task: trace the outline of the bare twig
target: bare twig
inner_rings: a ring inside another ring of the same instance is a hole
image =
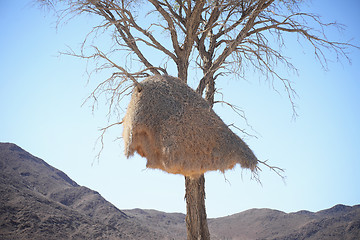
[[[124,122],[120,121],[122,122],[117,122],[109,125],[98,130],[101,132],[101,133],[96,142],[100,141],[101,147],[95,158],[99,160],[102,152],[103,152],[105,146],[104,143],[104,138],[107,131],[108,130],[113,127],[119,125],[120,125]]]
[[[77,16],[86,14],[98,16],[103,20],[89,32],[83,41],[80,54],[70,51],[66,54],[95,62],[96,66],[90,75],[108,69],[114,70],[105,80],[99,83],[89,97],[96,103],[101,96],[106,96],[110,114],[134,85],[141,92],[141,83],[137,79],[155,74],[166,73],[166,69],[159,67],[174,64],[177,70],[177,76],[185,82],[187,81],[189,65],[202,71],[196,91],[201,95],[205,92],[205,98],[212,107],[214,103],[221,103],[231,107],[249,125],[243,111],[234,105],[223,101],[214,101],[217,82],[225,77],[234,77],[239,76],[246,79],[249,67],[261,73],[265,79],[271,79],[274,91],[279,92],[274,81],[279,81],[284,89],[291,104],[294,118],[296,115],[296,93],[293,81],[279,73],[279,65],[296,73],[297,69],[283,53],[282,49],[286,44],[286,35],[293,34],[311,45],[316,58],[326,70],[328,59],[327,51],[334,52],[337,59],[342,58],[350,61],[347,49],[360,47],[347,43],[327,39],[326,29],[331,27],[342,28],[338,23],[324,23],[320,17],[314,14],[301,11],[301,1],[286,0],[282,1],[266,0],[241,0],[237,1],[215,0],[211,1],[171,0],[158,1],[152,0],[141,2],[147,6],[140,8],[138,0],[80,0],[37,0],[42,3],[56,9],[58,4],[66,7],[58,12],[59,22],[65,22]],[[114,44],[108,52],[102,51],[93,43],[89,44],[89,40],[95,40],[97,36],[110,31]],[[124,53],[125,65],[111,54]],[[278,174],[282,172],[280,169],[259,161]],[[156,16],[148,23],[138,16]],[[85,54],[86,45],[91,45],[92,54]],[[166,33],[170,38],[160,38]],[[161,63],[160,59],[165,59],[169,62]]]
[[[284,169],[274,166],[269,165],[267,162],[269,160],[262,161],[258,160],[258,162],[264,165],[272,171],[275,172],[285,183],[286,178],[287,177],[282,174],[286,171]],[[257,166],[256,168],[256,172],[261,171],[261,168]],[[257,181],[259,181],[258,176],[257,172],[255,177]]]

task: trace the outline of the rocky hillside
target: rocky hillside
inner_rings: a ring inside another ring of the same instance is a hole
[[[33,156],[16,145],[7,143],[0,143],[0,239],[164,239],[164,236],[151,230],[123,212],[107,201],[99,193],[79,185],[72,180],[64,173],[52,167],[42,160]]]
[[[209,225],[212,235],[212,239],[237,239],[248,240],[257,239],[280,240],[305,239],[310,240],[351,239],[353,240],[360,239],[360,205],[352,207],[341,205],[336,205],[333,208],[315,213],[303,211],[288,214],[280,211],[267,209],[252,209],[231,216],[209,220]]]
[[[0,239],[127,239],[186,239],[185,215],[180,213],[166,213],[153,210],[144,210],[138,209],[121,211],[102,197],[99,193],[77,184],[64,173],[15,145],[10,143],[0,143]],[[352,206],[337,205],[332,208],[315,213],[304,211],[289,214],[275,210],[265,209],[253,209],[229,216],[215,219],[209,219],[209,226],[212,239],[283,239],[360,239],[360,205]]]

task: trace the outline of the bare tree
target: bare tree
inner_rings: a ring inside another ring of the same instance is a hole
[[[89,98],[95,101],[104,94],[109,98],[109,112],[116,110],[121,99],[135,85],[140,86],[137,79],[156,74],[167,74],[170,65],[176,66],[177,72],[172,74],[187,82],[190,67],[199,67],[203,73],[196,90],[213,106],[216,92],[215,83],[223,77],[246,77],[246,67],[250,66],[256,69],[271,81],[279,81],[283,86],[296,116],[296,110],[294,100],[296,93],[290,80],[278,74],[274,69],[280,64],[288,69],[297,70],[281,52],[282,46],[286,45],[286,34],[296,34],[298,38],[307,41],[313,48],[314,54],[321,64],[326,68],[327,58],[326,50],[334,52],[336,56],[348,59],[347,48],[356,46],[346,43],[328,40],[325,32],[328,27],[342,27],[334,23],[323,23],[320,17],[312,13],[302,12],[301,8],[304,1],[298,0],[142,0],[36,0],[41,4],[55,8],[59,14],[60,21],[79,15],[86,14],[98,16],[101,21],[85,39],[79,54],[71,50],[66,54],[94,61],[99,64],[94,70],[114,69],[111,75],[96,87]],[[196,178],[185,177],[187,210],[186,224],[188,231],[188,239],[210,239],[210,234],[207,225],[205,203],[204,174]],[[89,39],[110,31],[114,43],[107,52],[89,43]],[[113,57],[118,51],[135,64],[127,64]],[[102,129],[102,136],[111,127],[122,123],[118,121]],[[158,57],[155,59],[147,54],[149,49]],[[92,52],[87,54],[85,48],[91,46]],[[271,168],[278,172],[279,168]],[[229,103],[230,107],[237,108]]]

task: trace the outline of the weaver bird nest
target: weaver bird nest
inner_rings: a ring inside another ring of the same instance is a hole
[[[125,116],[123,120],[123,137],[125,144],[125,154],[128,158],[136,152],[147,159],[147,168],[161,169],[169,173],[195,176],[209,171],[218,170],[222,172],[232,168],[239,163],[241,167],[256,171],[258,160],[252,151],[243,140],[234,133],[228,127],[201,96],[179,79],[169,76],[156,75],[148,78],[139,83],[140,87],[135,87]]]

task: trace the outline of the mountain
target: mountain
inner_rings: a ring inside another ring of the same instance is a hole
[[[280,211],[268,209],[252,209],[226,217],[209,220],[209,227],[212,234],[212,239],[231,239],[252,240],[256,239],[279,240],[304,240],[302,239],[311,240],[337,240],[341,239],[356,240],[360,239],[360,205],[352,206],[337,205],[332,208],[315,213],[304,211],[297,212],[288,214]]]
[[[135,209],[122,211],[107,201],[97,192],[79,185],[61,171],[51,166],[44,161],[32,155],[14,144],[8,143],[0,143],[0,239],[50,239],[176,239],[186,239],[185,215],[181,213],[166,213],[154,210]],[[314,213],[306,211],[301,211],[293,213],[285,213],[280,211],[268,209],[253,209],[229,216],[208,220],[211,235],[211,239],[239,239],[243,240],[252,239],[284,240],[297,239],[335,239],[360,239],[360,205],[352,206],[337,205],[332,208]]]
[[[151,230],[123,212],[107,201],[99,193],[79,185],[58,169],[54,168],[41,159],[33,156],[16,145],[8,143],[0,143],[0,239],[164,239],[163,235]]]

